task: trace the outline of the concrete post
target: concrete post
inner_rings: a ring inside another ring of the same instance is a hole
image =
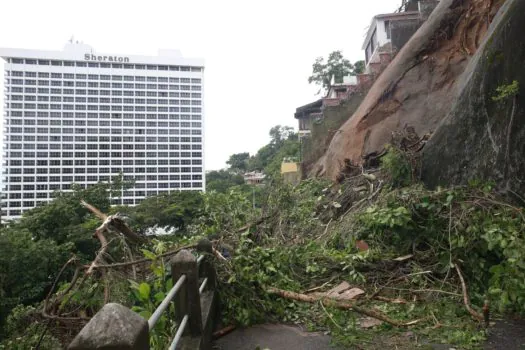
[[[116,303],[108,303],[92,318],[74,339],[68,347],[69,350],[119,349],[124,350],[149,350],[149,330],[147,321],[137,314],[124,306]]]
[[[201,239],[198,243],[197,247],[197,251],[201,252],[206,254],[204,258],[199,267],[199,276],[203,278],[205,277],[208,278],[208,282],[207,282],[205,290],[214,290],[216,285],[216,273],[212,263],[211,258],[213,254],[213,246],[211,242],[207,239]]]
[[[202,318],[199,288],[199,282],[198,267],[196,259],[188,250],[182,250],[171,259],[172,277],[174,285],[182,275],[186,275],[186,280],[175,297],[175,317],[179,324],[186,314],[188,315],[188,326],[183,334],[190,334],[194,337],[199,337],[202,333]]]

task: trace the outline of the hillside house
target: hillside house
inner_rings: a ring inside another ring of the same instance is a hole
[[[362,48],[365,52],[365,74],[379,74],[390,62],[395,55],[409,40],[422,24],[428,17],[437,4],[439,0],[423,0],[421,1],[414,1],[407,7],[405,12],[401,12],[384,14],[380,14],[373,17],[363,44]]]
[[[335,79],[333,77],[331,85],[327,92],[326,96],[313,102],[297,108],[294,117],[298,120],[299,128],[299,137],[301,138],[310,134],[312,127],[314,123],[322,121],[323,117],[323,109],[328,106],[338,106],[343,100],[347,99],[358,90],[358,81],[356,76],[344,76],[342,83],[335,83]]]
[[[264,183],[263,182],[266,177],[265,173],[254,171],[246,173],[243,176],[245,183],[249,185],[256,185]]]

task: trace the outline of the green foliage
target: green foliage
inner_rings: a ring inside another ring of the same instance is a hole
[[[364,60],[359,60],[354,63],[354,69],[353,74],[355,75],[364,73],[366,65]]]
[[[188,227],[195,218],[199,216],[203,203],[201,192],[193,191],[175,191],[170,193],[149,197],[145,199],[138,205],[134,207],[119,207],[118,210],[129,216],[132,228],[139,232],[143,232],[147,229],[156,226],[164,227],[168,226],[176,228],[183,231]]]
[[[131,309],[148,320],[156,309],[165,298],[173,286],[170,272],[163,259],[159,259],[158,256],[167,251],[167,245],[163,242],[155,240],[152,251],[144,249],[142,251],[145,257],[153,260],[150,268],[153,274],[153,281],[146,281],[139,283],[132,280],[129,281],[131,290],[134,300],[134,305]],[[175,314],[173,310],[170,306],[162,315],[153,329],[150,333],[150,344],[153,349],[164,348],[168,345],[176,325],[173,321],[173,318],[167,316]]]
[[[395,148],[389,145],[387,148],[387,152],[381,159],[381,164],[383,169],[390,175],[391,179],[392,186],[396,187],[400,187],[407,186],[412,183],[412,167],[410,162],[406,154]]]
[[[296,140],[292,140],[288,139],[283,142],[271,161],[264,169],[264,173],[270,177],[274,179],[280,179],[280,171],[282,162],[286,158],[298,159],[300,152],[300,143]]]
[[[247,152],[243,152],[245,153],[240,153],[231,155],[229,159],[226,163],[229,165],[230,169],[234,171],[243,172],[247,170],[248,161],[250,157],[249,153]]]
[[[28,304],[41,301],[53,281],[54,276],[69,257],[74,246],[71,242],[60,245],[50,239],[34,240],[30,232],[26,229],[20,230],[9,227],[0,230],[0,319],[4,319],[11,309],[19,304]]]
[[[431,192],[410,188],[392,193],[384,205],[371,207],[359,215],[360,231],[359,236],[389,249],[399,255],[417,252],[424,254],[428,264],[432,264],[428,259],[434,262],[436,271],[444,273],[450,270],[452,262],[461,262],[463,270],[470,280],[471,298],[481,305],[487,292],[498,311],[514,311],[519,312],[525,308],[525,265],[522,260],[525,255],[525,243],[523,235],[525,231],[525,218],[521,209],[510,206],[495,200],[489,186],[480,189],[470,188]]]
[[[6,331],[9,337],[0,342],[0,350],[33,350],[39,342],[41,337],[47,325],[40,319],[38,310],[31,306],[24,307],[20,305],[13,309],[6,322]],[[47,332],[40,343],[40,349],[61,349],[62,347],[59,341]]]
[[[81,236],[88,233],[79,226],[85,222],[90,212],[79,203],[82,199],[103,211],[107,211],[110,205],[108,192],[111,186],[102,182],[86,189],[74,184],[71,192],[57,192],[53,201],[26,212],[20,220],[15,226],[21,229],[25,229],[32,233],[35,239],[51,239],[60,244],[68,241],[72,241],[71,235]]]
[[[266,175],[275,180],[280,179],[280,168],[283,158],[288,157],[293,157],[298,158],[300,151],[300,146],[297,133],[295,133],[291,127],[278,125],[273,127],[272,127],[269,133],[271,139],[270,143],[262,147],[255,155],[250,158],[248,165],[248,170],[263,170]]]
[[[498,102],[505,100],[506,100],[515,96],[519,93],[519,83],[516,79],[511,83],[506,85],[502,85],[496,88],[496,96],[495,94],[492,98],[493,101]]]
[[[278,146],[282,144],[284,141],[288,140],[292,140],[297,138],[297,136],[294,131],[292,127],[286,126],[277,125],[277,126],[272,127],[269,132],[270,138],[271,136],[271,140],[270,144]]]
[[[323,191],[327,189],[330,183],[324,179],[309,179],[302,182],[295,187],[291,185],[281,184],[269,192],[265,204],[268,212],[274,212],[278,213],[279,219],[285,224],[289,231],[287,235],[293,236],[293,234],[308,235],[318,227],[320,221],[313,215],[318,204],[318,197],[322,195]],[[274,230],[283,228],[272,227]]]
[[[194,235],[201,235],[199,234],[210,235],[220,232],[226,228],[232,229],[237,228],[243,225],[256,215],[257,210],[253,208],[253,204],[249,196],[238,187],[234,187],[227,193],[221,193],[213,191],[209,191],[203,194],[203,209],[202,214],[195,223],[191,230]]]
[[[343,81],[343,77],[349,75],[354,72],[354,67],[348,59],[345,59],[341,51],[335,51],[330,53],[326,62],[323,57],[317,57],[312,67],[312,74],[308,79],[308,83],[314,83],[324,89],[328,90],[331,85],[332,78],[334,77],[335,83],[340,83]]]
[[[264,289],[269,286],[290,290],[297,290],[309,285],[314,281],[327,280],[337,275],[343,280],[354,282],[363,282],[363,277],[354,268],[355,264],[366,259],[364,255],[329,249],[314,242],[303,245],[288,246],[268,243],[265,247],[257,245],[250,237],[248,230],[242,234],[237,248],[234,253],[231,262],[230,268],[223,272],[222,278],[224,282],[220,287],[221,298],[224,302],[224,318],[229,322],[245,326],[257,323],[278,320],[289,322],[306,321],[308,317],[308,307],[292,302],[271,296]]]
[[[207,191],[215,191],[219,192],[224,193],[228,192],[232,187],[244,185],[244,180],[243,176],[234,172],[227,170],[220,170],[218,171],[211,171],[206,174],[206,187]]]

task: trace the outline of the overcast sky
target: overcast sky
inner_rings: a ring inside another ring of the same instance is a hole
[[[268,130],[276,124],[298,127],[293,115],[296,107],[314,101],[317,89],[307,83],[313,61],[319,56],[327,56],[331,51],[342,50],[345,56],[353,62],[365,58],[361,47],[366,30],[375,14],[392,12],[401,5],[401,0],[327,0],[323,1],[267,0],[263,1],[235,0],[190,0],[148,1],[93,0],[89,1],[61,0],[0,0],[0,47],[60,50],[72,36],[92,46],[98,52],[156,55],[158,48],[180,49],[184,56],[202,57],[206,60],[205,81],[206,136],[206,170],[222,169],[230,154],[242,152],[254,153],[269,141]]]

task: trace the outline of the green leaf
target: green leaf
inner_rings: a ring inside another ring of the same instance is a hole
[[[158,303],[159,303],[165,298],[166,294],[163,292],[157,292],[154,296],[155,301]]]
[[[147,310],[145,310],[140,312],[139,311],[139,315],[143,317],[146,321],[147,320],[151,317],[152,314],[153,313]]]
[[[149,251],[145,249],[143,249],[141,250],[145,257],[152,260],[155,260],[157,257],[154,253]]]
[[[144,282],[139,285],[139,297],[142,298],[140,299],[145,301],[149,300],[151,289],[150,285],[147,283]]]

